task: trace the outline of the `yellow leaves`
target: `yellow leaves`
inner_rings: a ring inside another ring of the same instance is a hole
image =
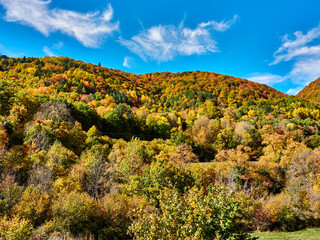
[[[97,108],[98,106],[98,102],[95,100],[92,101],[87,104],[92,108]]]
[[[67,177],[61,177],[57,179],[54,183],[54,187],[55,191],[60,192],[72,192],[74,191],[79,192],[83,192],[82,185],[70,176]]]
[[[314,191],[318,194],[320,194],[320,173],[319,173],[314,177],[312,178],[315,179],[313,183],[313,187]]]
[[[169,153],[169,160],[177,164],[182,164],[199,162],[198,156],[193,153],[192,150],[191,146],[190,146],[186,144],[181,144],[181,145],[173,149],[174,150]]]
[[[10,114],[8,118],[12,123],[16,125],[20,124],[24,124],[29,118],[30,117],[27,110],[24,105],[20,106],[19,105],[15,105],[10,111]]]
[[[128,93],[129,91],[129,95],[131,99],[131,101],[132,101],[137,104],[138,104],[138,99],[139,99],[135,90],[129,90]]]
[[[32,238],[33,234],[33,227],[29,220],[26,220],[22,218],[16,216],[11,219],[6,219],[6,217],[5,217],[0,220],[0,237],[5,237],[6,240],[28,240]]]
[[[291,163],[291,161],[298,157],[305,151],[309,152],[307,147],[302,143],[297,142],[292,139],[288,139],[286,142],[285,147],[286,145],[285,150],[282,151],[282,154],[280,164],[283,167],[288,167]]]
[[[113,97],[107,94],[106,94],[104,99],[102,99],[100,100],[100,104],[104,106],[112,105],[115,106],[115,101]]]
[[[98,106],[96,109],[97,114],[101,117],[102,117],[109,112],[110,112],[109,106],[108,108],[104,106]]]
[[[289,131],[291,131],[295,129],[295,124],[293,123],[289,123],[285,126],[287,127]]]
[[[154,125],[163,126],[161,125],[166,126],[170,126],[170,125],[167,118],[163,116],[161,116],[157,114],[151,114],[147,116],[146,121],[146,125],[150,126]]]
[[[4,148],[8,145],[9,141],[9,138],[6,130],[2,123],[0,121],[0,149],[3,148]]]
[[[47,156],[47,167],[51,170],[52,170],[55,175],[61,176],[65,175],[68,170],[69,170],[69,166],[76,162],[78,158],[72,151],[66,148],[59,142],[55,142],[48,151]]]
[[[263,138],[262,144],[266,146],[263,148],[263,152],[264,154],[261,158],[262,161],[273,162],[279,163],[281,156],[283,149],[284,151],[285,141],[285,136],[277,133],[269,134],[267,133],[262,135],[262,140]]]
[[[224,117],[220,119],[221,125],[224,128],[234,128],[236,124],[236,122],[234,118],[228,115],[224,116]]]
[[[28,73],[33,74],[37,71],[36,70],[33,66],[32,68],[29,68],[27,69]]]
[[[50,94],[50,88],[46,87],[40,87],[35,89],[34,88],[34,93],[37,94]]]
[[[267,202],[263,204],[263,211],[264,211],[269,214],[271,222],[275,223],[275,222],[279,221],[279,217],[280,213],[285,209],[283,208],[289,207],[293,204],[291,202],[291,198],[288,194],[284,193],[281,193],[271,197],[270,198]]]
[[[13,211],[17,216],[28,219],[32,222],[33,225],[38,225],[48,217],[50,209],[51,200],[51,196],[47,193],[42,192],[41,190],[37,189],[32,186],[30,186],[25,190],[19,203],[14,206]]]
[[[249,118],[253,118],[253,117],[257,116],[256,112],[253,110],[249,110],[248,112],[248,116]]]
[[[141,105],[143,105],[147,103],[148,104],[152,104],[152,101],[149,96],[146,95],[142,95],[140,99],[141,103]]]
[[[90,87],[90,82],[89,81],[85,81],[83,82],[86,87]]]
[[[295,108],[292,114],[295,118],[301,119],[312,118],[318,120],[320,120],[320,111],[317,109],[313,109],[298,107],[300,108]]]
[[[215,158],[215,161],[220,162],[224,162],[229,161],[235,164],[246,164],[250,160],[251,148],[240,145],[238,145],[236,149],[223,150],[218,153]]]
[[[254,142],[253,138],[250,133],[255,130],[255,129],[254,125],[249,122],[243,121],[236,123],[235,132],[235,134],[236,140],[238,144],[247,145],[249,145]]]

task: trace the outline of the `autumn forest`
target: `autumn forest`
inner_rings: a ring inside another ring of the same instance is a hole
[[[249,234],[258,231],[292,231],[320,226],[320,79],[311,83],[296,96],[289,96],[265,85],[230,76],[200,71],[175,73],[165,72],[138,75],[83,62],[64,57],[26,58],[11,58],[0,56],[0,238],[11,240],[16,239],[246,239],[256,239]]]

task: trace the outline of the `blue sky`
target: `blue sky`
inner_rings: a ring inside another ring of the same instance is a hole
[[[15,57],[32,56],[65,56],[97,64],[134,73],[160,72],[164,71],[177,72],[193,70],[200,70],[220,73],[248,79],[269,85],[281,91],[294,94],[306,85],[320,76],[320,1],[314,0],[271,0],[267,1],[247,0],[199,0],[195,1],[189,0],[155,0],[151,1],[141,0],[76,0],[0,0],[0,53]]]

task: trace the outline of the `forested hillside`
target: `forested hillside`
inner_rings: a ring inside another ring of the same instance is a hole
[[[318,93],[316,83],[311,84],[296,97],[288,96],[270,87],[238,78],[209,72],[155,73],[136,75],[63,57],[29,58],[0,58],[0,237],[23,235],[22,239],[46,239],[50,237],[113,239],[207,239],[251,239],[244,232],[274,230],[288,231],[310,227],[320,227],[320,107],[315,99]]]
[[[319,103],[320,101],[320,90],[319,92],[320,86],[320,78],[319,78],[314,81],[310,83],[303,89],[297,94],[297,97],[299,97],[311,100],[312,101],[316,101],[314,102]]]

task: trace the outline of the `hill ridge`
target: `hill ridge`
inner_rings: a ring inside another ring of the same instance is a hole
[[[56,90],[59,92],[75,92],[81,95],[99,92],[111,95],[122,94],[114,92],[121,91],[130,99],[130,91],[135,91],[137,95],[145,95],[158,100],[164,95],[176,98],[183,93],[189,99],[199,99],[202,101],[215,97],[216,100],[224,98],[245,99],[267,99],[274,96],[287,96],[286,94],[266,85],[253,82],[245,79],[217,73],[205,71],[188,71],[175,73],[169,72],[157,72],[141,74],[135,74],[111,68],[103,67],[94,64],[72,59],[67,57],[50,57],[38,58],[32,57],[30,58],[4,58],[0,60],[0,77],[4,78],[15,79],[15,84],[19,84],[23,87],[27,87],[35,89],[44,88],[48,88],[52,91]]]

